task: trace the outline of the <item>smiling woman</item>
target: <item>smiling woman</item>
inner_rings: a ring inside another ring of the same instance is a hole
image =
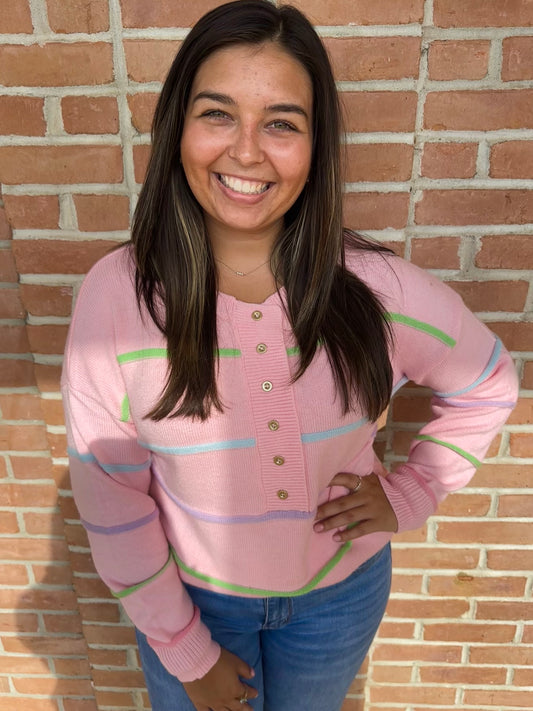
[[[313,27],[298,10],[263,0],[236,0],[206,14],[186,37],[165,81],[154,118],[151,159],[136,211],[131,242],[102,259],[89,273],[80,292],[66,350],[63,383],[73,490],[99,572],[136,625],[141,658],[153,711],[338,711],[376,632],[388,599],[391,567],[389,542],[394,532],[420,527],[448,493],[467,483],[514,402],[517,382],[512,362],[499,341],[463,305],[455,293],[425,273],[343,227],[339,103],[328,57]],[[434,390],[432,420],[415,435],[407,460],[387,474],[373,449],[377,420],[394,392],[409,380]]]

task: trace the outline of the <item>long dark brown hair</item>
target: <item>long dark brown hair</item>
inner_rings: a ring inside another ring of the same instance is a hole
[[[340,149],[341,120],[338,97],[328,56],[317,34],[303,14],[291,6],[276,7],[267,0],[238,0],[222,5],[203,16],[186,37],[170,69],[159,99],[152,126],[152,153],[134,218],[132,241],[136,267],[136,294],[166,338],[169,368],[165,389],[149,416],[156,421],[168,416],[208,417],[212,407],[223,410],[216,384],[217,358],[216,302],[217,280],[215,264],[200,207],[190,189],[180,162],[180,142],[192,84],[199,67],[213,52],[234,45],[257,45],[272,41],[301,63],[309,74],[313,87],[312,157],[308,183],[286,215],[283,230],[273,248],[271,266],[277,283],[286,289],[288,316],[301,354],[295,379],[300,378],[314,358],[319,342],[326,350],[345,413],[358,405],[371,420],[375,420],[388,404],[393,381],[389,358],[390,330],[380,301],[364,283],[345,268],[345,249],[379,249],[355,234],[344,231],[342,224]]]

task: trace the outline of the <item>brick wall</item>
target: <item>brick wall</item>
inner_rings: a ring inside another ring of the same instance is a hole
[[[348,156],[346,222],[388,243],[406,257],[450,282],[471,308],[499,334],[515,358],[522,386],[520,403],[470,487],[450,497],[423,530],[398,537],[394,547],[395,577],[389,610],[367,666],[353,683],[344,711],[448,711],[452,709],[499,711],[533,707],[532,545],[533,475],[533,337],[531,272],[533,252],[533,1],[519,0],[302,0],[297,3],[320,29],[331,55],[346,109]],[[70,493],[58,383],[61,356],[73,300],[83,274],[109,247],[125,239],[148,155],[150,117],[166,70],[188,26],[218,0],[0,0],[0,573],[0,711],[141,711],[149,707],[138,666],[131,628],[95,573]],[[410,436],[429,411],[426,391],[408,387],[396,398],[379,445],[389,465],[404,458]]]

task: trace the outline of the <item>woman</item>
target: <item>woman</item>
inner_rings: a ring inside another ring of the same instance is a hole
[[[367,652],[385,608],[390,585],[390,539],[393,532],[421,526],[447,493],[466,484],[516,398],[516,379],[510,358],[492,334],[468,312],[453,292],[411,265],[342,229],[339,108],[334,82],[325,50],[307,19],[292,7],[277,8],[265,0],[242,0],[219,7],[202,18],[184,41],[163,88],[154,119],[152,156],[136,212],[131,244],[105,257],[91,270],[80,293],[67,345],[63,382],[73,489],[98,570],[136,625],[143,668],[154,710],[261,709],[265,711],[336,711]],[[372,453],[375,423],[394,391],[409,379],[434,389],[433,419],[414,439],[408,460],[388,475]]]

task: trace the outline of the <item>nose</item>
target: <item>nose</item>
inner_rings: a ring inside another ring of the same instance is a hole
[[[257,131],[253,125],[241,125],[236,126],[233,138],[228,150],[229,156],[244,166],[251,165],[262,162],[264,155],[263,151]]]

